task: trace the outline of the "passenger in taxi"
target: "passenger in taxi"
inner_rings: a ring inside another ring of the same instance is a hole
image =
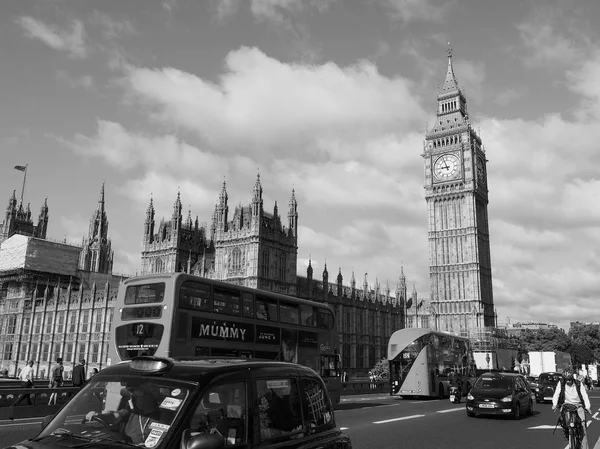
[[[243,442],[246,438],[245,433],[245,389],[244,384],[240,383],[217,386],[207,391],[203,394],[200,402],[190,419],[189,426],[190,437],[204,433],[217,434],[224,438],[227,446]]]

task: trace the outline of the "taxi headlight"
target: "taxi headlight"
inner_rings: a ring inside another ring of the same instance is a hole
[[[474,398],[470,393],[467,395],[467,399],[470,400],[474,400]]]
[[[507,396],[501,399],[501,402],[512,402],[512,395],[508,395],[510,396]]]

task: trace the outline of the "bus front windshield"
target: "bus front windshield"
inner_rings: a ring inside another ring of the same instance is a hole
[[[163,337],[165,327],[161,324],[149,322],[137,322],[135,323],[118,326],[115,330],[115,338],[116,348],[121,360],[130,360],[135,357],[155,354]]]
[[[165,441],[179,412],[183,409],[188,400],[190,385],[146,376],[121,376],[117,378],[100,374],[93,377],[83,390],[70,401],[41,432],[36,441],[49,437],[72,438],[79,440],[96,442],[103,441],[124,444],[131,444],[149,447],[158,447]]]

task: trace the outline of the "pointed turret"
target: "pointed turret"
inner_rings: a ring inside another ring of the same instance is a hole
[[[312,280],[313,273],[313,269],[311,263],[311,259],[309,256],[309,263],[307,269],[307,278],[310,280]]]
[[[297,236],[298,220],[297,202],[295,196],[295,191],[293,188],[291,197],[289,201],[288,218],[288,225],[289,229],[293,236]]]
[[[341,267],[339,267],[339,271],[336,279],[337,285],[337,296],[340,297],[343,295],[343,277],[341,271]]]
[[[111,273],[114,253],[111,248],[111,242],[108,236],[108,221],[105,208],[105,186],[103,182],[101,189],[100,195],[96,209],[90,221],[88,236],[84,238],[84,243],[80,254],[79,269],[86,271],[102,273]]]
[[[154,239],[155,215],[155,210],[153,204],[153,200],[152,196],[151,196],[149,205],[146,212],[146,216],[144,224],[144,241],[148,243],[152,243]]]
[[[219,195],[219,203],[216,208],[216,227],[218,230],[225,231],[227,230],[228,222],[228,195],[226,189],[226,181],[223,181],[222,189]]]
[[[399,284],[400,288],[406,287],[406,278],[403,271],[403,266],[401,266],[401,272],[399,278]]]
[[[38,217],[38,223],[35,231],[35,235],[37,238],[44,239],[46,238],[48,223],[48,212],[47,197],[45,197],[44,203],[40,209],[40,213]]]
[[[172,232],[174,233],[173,237],[174,237],[176,241],[178,237],[178,233],[181,228],[182,220],[183,219],[182,214],[182,206],[180,192],[178,189],[177,197],[173,207],[172,224]]]
[[[260,181],[260,174],[257,174],[257,178],[253,190],[253,197],[251,206],[252,208],[252,219],[255,220],[259,219],[262,214],[263,207],[262,192],[262,187]]]
[[[100,198],[99,196],[98,206],[97,210],[102,214],[106,213],[105,212],[105,183],[103,182],[101,187]]]

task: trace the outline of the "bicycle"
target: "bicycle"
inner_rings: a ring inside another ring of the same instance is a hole
[[[565,438],[568,439],[569,445],[569,449],[581,449],[582,441],[584,436],[585,414],[586,412],[584,408],[584,420],[582,421],[578,413],[578,409],[584,407],[579,404],[570,404],[564,403],[559,410],[559,416],[555,430],[560,423],[565,433]]]

